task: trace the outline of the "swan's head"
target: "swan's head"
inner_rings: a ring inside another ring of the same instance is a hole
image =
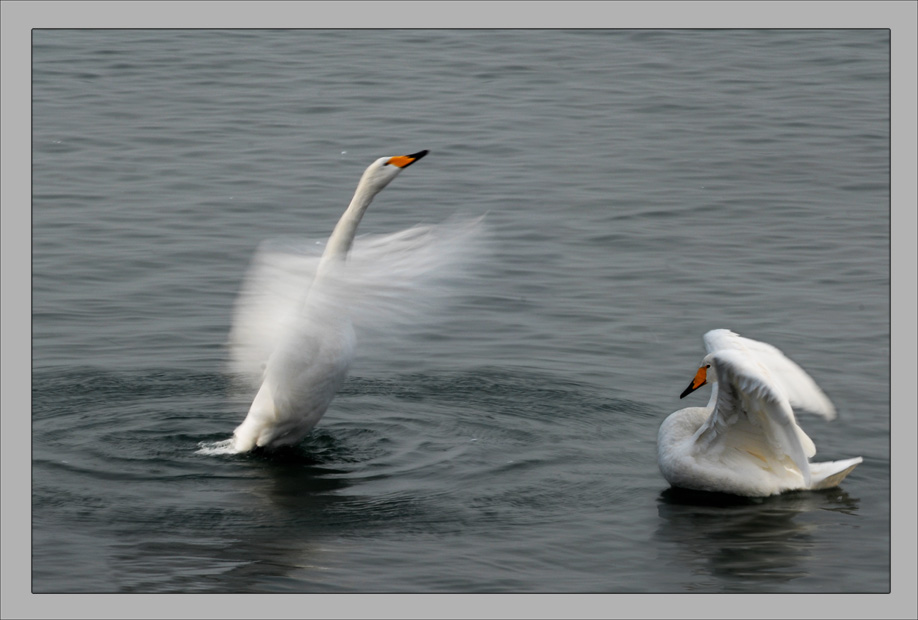
[[[403,170],[428,154],[428,149],[409,155],[382,157],[373,162],[364,172],[358,185],[358,191],[367,191],[374,195],[384,188]]]
[[[714,354],[708,354],[703,360],[695,376],[690,384],[680,395],[680,399],[686,396],[704,385],[708,383],[712,384],[717,382],[716,370],[713,361]]]

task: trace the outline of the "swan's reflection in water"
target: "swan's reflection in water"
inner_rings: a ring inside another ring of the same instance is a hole
[[[335,589],[321,579],[321,575],[335,560],[335,552],[325,535],[336,511],[335,506],[346,499],[340,492],[349,486],[345,471],[327,467],[299,448],[292,448],[269,454],[255,454],[253,458],[259,460],[261,479],[246,487],[248,515],[232,546],[224,550],[226,555],[231,556],[239,563],[214,582],[215,589],[226,592],[300,592],[312,589],[327,591]],[[312,580],[308,575],[315,575],[322,583]]]
[[[335,544],[329,537],[350,499],[342,492],[350,485],[348,471],[339,465],[348,461],[347,450],[330,435],[320,432],[300,446],[272,452],[257,452],[219,457],[225,460],[217,475],[212,468],[188,483],[196,487],[197,501],[187,502],[188,488],[177,494],[171,507],[162,496],[156,509],[134,516],[131,523],[113,526],[123,530],[115,556],[113,582],[117,584],[122,573],[125,585],[114,592],[252,592],[335,591],[334,583],[328,583],[322,571],[336,562]],[[147,523],[144,537],[137,539],[137,523]]]
[[[686,591],[715,592],[766,592],[780,589],[783,584],[809,575],[810,558],[817,544],[819,524],[806,516],[815,511],[835,511],[849,515],[857,513],[859,501],[838,488],[823,491],[791,493],[767,498],[748,498],[670,488],[661,493],[658,499],[658,511],[661,521],[654,535],[659,541],[676,545],[676,552],[669,555],[669,562],[690,574]]]
[[[432,516],[426,514],[427,506],[399,484],[389,484],[386,471],[380,472],[372,493],[363,488],[375,481],[366,472],[374,447],[350,439],[340,439],[329,431],[316,430],[301,446],[268,452],[256,451],[240,457],[246,460],[247,476],[238,482],[237,502],[245,509],[233,525],[222,529],[233,539],[211,559],[212,563],[232,566],[214,578],[210,592],[345,592],[357,588],[347,567],[354,552],[366,553],[361,541],[394,528],[403,530],[406,523],[429,523]]]

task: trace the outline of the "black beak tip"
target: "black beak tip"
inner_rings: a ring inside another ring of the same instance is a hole
[[[416,161],[422,158],[428,154],[429,150],[425,149],[423,150],[413,154],[412,154],[408,156],[412,158]]]

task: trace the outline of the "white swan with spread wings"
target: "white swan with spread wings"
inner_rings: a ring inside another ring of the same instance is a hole
[[[261,287],[258,307],[248,298],[240,297],[232,338],[243,361],[259,362],[263,367],[261,384],[245,419],[234,431],[233,448],[235,452],[246,452],[256,447],[273,448],[297,444],[319,422],[344,381],[355,354],[355,334],[347,300],[347,277],[338,277],[343,271],[361,219],[375,196],[402,171],[429,153],[424,150],[410,155],[379,158],[363,173],[352,200],[335,227],[318,262],[298,275],[294,272],[301,259],[294,255],[275,254],[250,274],[249,288]],[[251,353],[258,347],[263,348],[261,359]]]
[[[663,476],[674,486],[695,490],[717,492],[746,496],[768,496],[792,490],[813,490],[835,487],[862,461],[861,457],[831,462],[810,463],[816,451],[814,443],[797,424],[792,407],[810,411],[831,420],[836,416],[835,407],[807,373],[772,345],[742,337],[724,328],[707,332],[704,341],[707,352],[693,380],[680,397],[684,397],[705,384],[712,384],[712,395],[707,407],[690,407],[672,413],[661,425],[658,435],[658,463]]]

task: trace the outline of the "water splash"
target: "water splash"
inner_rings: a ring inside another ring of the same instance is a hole
[[[214,442],[201,442],[197,444],[199,448],[195,453],[208,456],[215,455],[219,455],[236,454],[233,437],[225,440]]]

